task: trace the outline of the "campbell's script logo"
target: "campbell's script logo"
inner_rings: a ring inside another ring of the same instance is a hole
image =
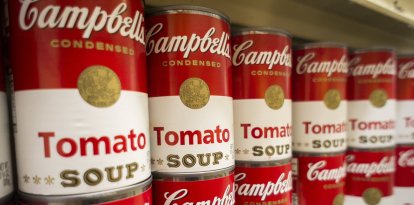
[[[362,174],[366,176],[364,177],[370,177],[375,174],[380,175],[386,174],[390,174],[394,173],[395,169],[395,157],[393,156],[391,157],[387,156],[383,157],[377,162],[364,163],[354,162],[355,158],[355,155],[348,155],[347,158],[348,165],[347,168],[347,173],[356,174]]]
[[[277,50],[271,51],[253,51],[243,52],[252,47],[254,43],[253,40],[249,40],[234,46],[234,53],[232,58],[232,62],[234,66],[238,66],[242,64],[247,65],[268,65],[268,69],[272,69],[273,65],[279,65],[284,66],[291,67],[291,52],[289,46],[285,46],[282,51]]]
[[[342,73],[347,74],[348,72],[348,64],[347,57],[342,55],[341,59],[337,60],[315,61],[316,53],[314,52],[310,52],[303,56],[301,56],[297,58],[298,62],[296,68],[297,75],[298,74],[302,74],[323,73],[327,73],[327,77],[333,76],[332,75],[332,74],[337,73]]]
[[[307,173],[307,179],[310,181],[334,181],[337,183],[346,177],[346,166],[344,163],[341,167],[329,169],[325,167],[327,166],[327,160],[322,160],[315,163],[311,163],[307,165],[309,169]]]
[[[376,78],[380,75],[396,75],[396,62],[392,58],[388,58],[384,63],[381,62],[369,64],[362,64],[361,62],[361,58],[357,56],[352,59],[349,63],[349,67],[351,72],[351,75],[356,76],[372,76],[372,78]]]
[[[50,29],[57,28],[76,29],[83,30],[82,38],[87,39],[91,37],[92,33],[104,30],[110,34],[118,34],[136,41],[144,45],[145,45],[144,38],[145,32],[143,20],[143,14],[136,10],[134,18],[121,15],[127,12],[129,6],[125,3],[120,3],[111,11],[104,11],[101,7],[97,6],[92,10],[86,7],[68,6],[63,7],[58,5],[49,5],[40,10],[35,4],[41,0],[19,0],[22,5],[19,12],[19,25],[22,30],[26,31],[35,26],[41,29],[50,28]]]
[[[398,165],[401,167],[414,167],[414,149],[412,149],[405,151],[401,151],[399,154]]]
[[[398,76],[400,79],[413,78],[414,78],[414,60],[404,63],[399,65],[399,71]]]
[[[183,58],[186,59],[190,56],[191,53],[200,52],[204,53],[208,52],[214,54],[220,55],[225,57],[230,58],[230,47],[229,34],[225,32],[221,32],[220,37],[213,37],[214,34],[216,34],[216,28],[212,27],[207,30],[203,35],[199,35],[194,33],[188,35],[174,36],[162,36],[156,39],[158,33],[159,35],[165,26],[161,23],[157,23],[150,28],[147,33],[146,39],[147,45],[147,56],[153,54],[177,52],[183,52]]]
[[[246,179],[247,175],[246,173],[238,173],[235,177],[235,181],[238,182],[235,186],[237,196],[260,196],[261,201],[265,201],[268,196],[276,196],[280,194],[289,193],[292,189],[292,172],[290,171],[287,173],[283,173],[279,175],[277,181],[270,181],[263,183],[252,184],[248,183],[243,183],[243,180]]]
[[[220,196],[216,196],[213,198],[208,200],[200,201],[190,201],[184,202],[185,198],[190,194],[188,189],[181,189],[171,193],[169,192],[165,192],[163,196],[165,199],[164,205],[178,205],[177,201],[180,204],[203,204],[208,205],[206,204],[217,205],[233,205],[234,203],[234,193],[230,185],[228,185],[224,193]],[[217,187],[213,188],[214,189]],[[199,191],[201,190],[196,190]]]

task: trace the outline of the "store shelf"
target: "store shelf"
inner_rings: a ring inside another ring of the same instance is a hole
[[[248,26],[268,26],[282,28],[289,31],[296,37],[314,41],[328,41],[343,42],[354,48],[370,47],[375,46],[391,46],[397,48],[399,52],[404,53],[414,52],[414,27],[405,20],[391,17],[369,7],[361,6],[361,2],[355,3],[354,2],[363,0],[262,0],[255,1],[247,0],[147,0],[146,3],[151,6],[155,6],[181,4],[197,5],[210,7],[221,11],[229,15],[233,23]]]

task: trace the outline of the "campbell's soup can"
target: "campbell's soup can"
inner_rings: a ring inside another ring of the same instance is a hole
[[[348,65],[347,49],[344,45],[336,43],[312,43],[306,44],[302,47],[295,50],[293,54],[293,63],[294,67],[292,80],[293,110],[293,151],[312,153],[328,153],[345,151],[346,147],[346,127],[347,101],[346,88]]]
[[[394,148],[385,148],[381,149],[348,149],[346,158],[347,166],[346,188],[345,192],[346,194],[345,203],[347,205],[389,205],[394,204],[393,192],[395,168],[395,161]]]
[[[246,28],[237,30],[232,33],[232,42],[233,54],[232,58],[233,68],[233,93],[235,144],[235,148],[236,160],[253,162],[256,161],[270,161],[287,159],[291,158],[292,114],[291,87],[290,83],[291,73],[291,40],[289,34],[283,31],[271,28]]]
[[[294,157],[292,161],[293,187],[294,192],[292,201],[294,205],[313,205],[316,203],[319,205],[342,205],[344,202],[344,198],[346,170],[345,153],[341,152],[340,153],[320,154],[311,154],[295,153],[294,151]]]
[[[414,54],[411,55],[399,56],[398,61],[397,87],[397,125],[396,127],[397,131],[396,144],[414,144]]]
[[[396,204],[401,205],[413,205],[414,203],[414,148],[414,144],[409,144],[405,145],[396,145],[396,162],[395,181],[395,185],[394,190],[395,200]]]
[[[292,191],[293,187],[292,180],[292,174],[291,159],[286,159],[286,160],[263,162],[236,162],[235,175],[235,187],[236,205],[265,204],[292,205]]]
[[[396,83],[397,63],[395,51],[393,49],[381,48],[369,49],[357,50],[352,53],[350,57],[350,73],[348,85],[348,94],[350,102],[348,104],[348,124],[347,128],[348,138],[348,146],[354,148],[385,148],[395,145],[395,137],[396,103]]]
[[[34,195],[23,193],[22,192],[18,194],[18,205],[68,205],[66,204],[74,205],[99,205],[152,205],[152,187],[151,183],[152,179],[149,179],[141,183],[125,187],[101,192],[92,193],[76,195],[56,196],[48,196]]]
[[[19,189],[23,193],[39,195],[57,195],[82,194],[108,190],[131,185],[144,181],[150,177],[150,164],[148,118],[148,100],[146,80],[146,69],[143,6],[142,1],[128,0],[101,1],[97,0],[85,1],[81,0],[65,1],[45,0],[37,1],[26,0],[22,1],[10,1],[9,6],[11,37],[11,62],[13,73],[17,130],[15,134]]]
[[[152,169],[156,172],[183,173],[205,172],[227,168],[234,165],[233,112],[231,89],[231,70],[229,24],[226,16],[212,9],[195,6],[173,6],[156,8],[148,13],[146,21],[147,33],[147,56],[149,75],[149,99]]]
[[[191,204],[232,205],[235,203],[234,188],[234,174],[233,167],[232,167],[212,172],[202,172],[190,174],[186,173],[187,174],[154,173],[153,190],[153,199],[154,205],[178,205]]]

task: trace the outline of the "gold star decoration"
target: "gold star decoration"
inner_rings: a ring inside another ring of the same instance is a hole
[[[158,166],[159,165],[163,165],[163,163],[164,159],[163,161],[160,157],[157,161]]]
[[[37,176],[33,177],[33,179],[35,184],[40,184],[41,182],[41,178],[40,177],[36,175]]]
[[[304,145],[305,147],[309,147],[309,143],[305,143]]]
[[[144,173],[146,166],[144,165],[142,165],[141,168],[141,169]]]
[[[30,180],[29,182],[30,178],[27,174],[23,176],[24,182],[25,183],[30,183]]]
[[[52,181],[56,180],[52,177],[50,176],[47,177],[43,179],[47,182],[44,182],[48,185],[52,185],[55,183]]]
[[[154,165],[155,163],[155,159],[151,158],[151,164]]]
[[[240,149],[236,149],[235,151],[236,155],[237,155],[241,154],[241,150]]]
[[[297,146],[301,146],[303,144],[299,142],[298,141]]]
[[[225,160],[229,160],[229,155],[227,153],[225,156]]]
[[[249,154],[249,150],[248,149],[244,149],[243,152],[245,154]]]

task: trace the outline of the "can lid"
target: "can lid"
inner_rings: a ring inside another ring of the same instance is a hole
[[[190,172],[176,173],[158,172],[154,172],[152,173],[154,178],[154,180],[165,181],[193,181],[206,180],[219,178],[229,176],[234,170],[234,166],[218,170],[202,172]]]
[[[168,6],[154,7],[146,10],[146,15],[151,16],[155,16],[165,14],[191,13],[198,14],[210,16],[220,19],[224,20],[228,23],[230,22],[230,18],[225,14],[217,10],[210,8],[201,6],[187,5],[172,5]]]
[[[290,163],[291,162],[291,158],[287,158],[287,159],[272,161],[236,161],[236,166],[239,167],[270,167],[286,165]]]
[[[399,55],[398,53],[398,58],[414,58],[414,53],[400,53]]]
[[[343,43],[335,42],[310,42],[312,43],[307,43],[300,45],[297,46],[297,49],[301,49],[316,48],[347,48],[347,45]]]
[[[232,30],[232,34],[233,36],[251,34],[275,34],[289,37],[290,39],[292,35],[288,31],[281,29],[270,27],[239,27]]]
[[[356,49],[351,53],[356,54],[370,52],[394,52],[395,54],[396,50],[396,49],[391,47],[383,46],[376,46],[374,47],[358,49]]]

